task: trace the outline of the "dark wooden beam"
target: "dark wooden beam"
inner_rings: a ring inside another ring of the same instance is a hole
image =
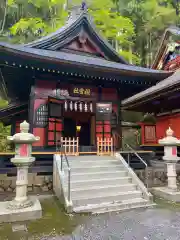
[[[33,125],[34,113],[34,109],[35,97],[34,86],[32,86],[31,89],[30,97],[29,97],[28,112],[28,116],[30,127],[30,132],[33,133]]]
[[[121,103],[121,93],[120,89],[117,89],[118,101],[119,99],[118,104],[118,118],[117,131],[120,138],[118,144],[119,144],[118,147],[120,150],[122,147],[122,123],[121,125],[122,120],[122,116]]]

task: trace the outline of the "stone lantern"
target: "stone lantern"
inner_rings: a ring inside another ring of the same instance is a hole
[[[18,133],[13,136],[8,136],[7,139],[15,144],[15,157],[11,159],[11,162],[17,166],[17,172],[16,191],[16,195],[15,199],[11,202],[9,203],[8,208],[13,209],[25,208],[31,206],[32,206],[33,202],[27,197],[28,175],[28,169],[31,164],[35,161],[35,158],[31,156],[32,150],[32,143],[40,140],[40,137],[35,137],[32,133],[28,133],[29,129],[29,125],[30,124],[25,121],[20,124],[20,133]]]
[[[169,127],[166,132],[166,137],[162,139],[159,140],[159,144],[163,146],[164,146],[164,154],[163,159],[165,163],[167,166],[167,173],[168,183],[167,187],[161,187],[153,188],[154,193],[160,196],[161,197],[168,199],[166,200],[171,200],[176,202],[180,202],[180,193],[177,188],[177,183],[176,178],[177,174],[176,173],[176,165],[177,163],[180,159],[180,157],[177,156],[177,147],[180,143],[180,140],[173,136],[173,130]]]
[[[179,140],[175,137],[173,137],[173,132],[171,128],[169,126],[169,128],[166,132],[166,137],[162,139],[159,140],[159,144],[164,146],[164,152],[163,161],[164,159],[167,165],[167,170],[168,184],[168,188],[175,191],[177,190],[176,177],[176,164],[180,159],[177,155],[177,145],[180,144],[180,140]]]
[[[15,198],[11,201],[4,202],[0,202],[0,222],[6,222],[25,221],[30,220],[37,219],[42,217],[42,210],[41,205],[39,201],[36,196],[27,197],[28,175],[28,169],[31,164],[35,161],[35,158],[31,156],[32,148],[32,143],[37,141],[41,138],[35,137],[32,133],[28,133],[29,129],[29,124],[25,121],[20,124],[20,133],[15,134],[14,136],[9,136],[7,139],[15,144],[15,156],[10,161],[17,166],[16,194]]]

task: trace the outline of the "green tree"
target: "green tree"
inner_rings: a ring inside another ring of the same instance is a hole
[[[180,0],[102,0],[87,0],[87,4],[90,12],[98,28],[106,38],[114,39],[119,47],[119,53],[127,59],[145,66],[150,66],[158,46],[158,42],[162,35],[164,30],[167,26],[176,24],[177,26],[180,22],[179,10]],[[81,5],[82,0],[75,0],[71,1],[63,0],[50,0],[46,1],[42,0],[0,0],[0,40],[11,41],[18,43],[23,43],[28,42],[54,31],[64,24],[68,14],[67,8],[71,9],[72,5]],[[68,6],[64,3],[69,2]]]
[[[178,0],[162,0],[161,3],[165,5],[163,6],[167,6],[168,4],[172,6],[175,10],[176,12],[176,16],[178,16],[179,18],[180,12],[180,1]],[[178,17],[177,21],[177,25],[179,25],[180,23],[179,19],[180,20]]]
[[[54,31],[59,28],[64,24],[68,14],[68,10],[65,7],[65,0],[51,0],[47,1],[41,0],[30,0],[26,1],[20,0],[9,0],[4,2],[1,7],[1,12],[3,8],[5,13],[2,22],[2,31],[6,40],[8,35],[8,31],[10,28],[10,33],[13,37],[9,40],[19,43],[29,42],[35,39]],[[129,52],[129,48],[132,44],[132,37],[135,37],[133,24],[128,17],[124,17],[119,14],[116,9],[116,5],[110,0],[98,0],[94,1],[89,1],[88,5],[88,9],[93,18],[96,25],[99,30],[106,38],[115,40],[120,47],[118,52],[128,59],[130,55]],[[79,5],[80,7],[82,1],[78,0],[77,1],[73,1],[73,5]],[[131,53],[131,57],[135,60],[138,58]],[[71,9],[72,5],[70,3],[67,8]]]
[[[5,127],[1,121],[0,123],[0,152],[6,152],[10,149],[10,145],[7,140],[7,136],[10,136],[11,126],[7,126]]]
[[[132,22],[128,17],[124,17],[119,13],[118,12],[115,4],[110,0],[106,0],[102,1],[100,0],[96,0],[89,4],[89,8],[91,15],[92,15],[96,25],[98,28],[107,39],[113,39],[117,42],[116,43],[119,48],[119,54],[124,57],[128,60],[132,59],[134,63],[139,61],[138,57],[130,52],[129,53],[129,49],[133,44],[132,40],[134,36],[135,38],[134,26]]]
[[[10,30],[10,34],[12,35],[11,41],[19,43],[23,43],[31,41],[41,36],[46,35],[51,32],[62,26],[67,15],[67,11],[63,8],[64,0],[51,0],[47,1],[39,0],[29,0],[25,1],[21,0],[8,0],[7,7],[6,24],[5,35],[7,35],[6,32]]]
[[[133,52],[139,56],[141,60],[141,65],[146,66],[150,66],[158,46],[158,42],[160,39],[166,27],[176,23],[178,17],[175,13],[175,9],[170,2],[166,1],[154,0],[148,1],[150,0],[117,0],[116,3],[118,8],[121,15],[130,18],[134,24],[136,37],[134,39],[134,43]]]
[[[7,136],[11,135],[10,134],[11,126],[7,126],[5,127],[1,121],[0,124],[0,152],[4,152],[8,151],[10,146],[9,145],[9,144],[7,140]],[[0,109],[3,108],[5,108],[8,104],[9,103],[5,100],[1,99],[0,102]]]
[[[137,123],[141,121],[143,117],[143,113],[139,112],[129,111],[122,111],[121,115],[122,114],[121,118],[122,116],[122,121],[128,122]]]

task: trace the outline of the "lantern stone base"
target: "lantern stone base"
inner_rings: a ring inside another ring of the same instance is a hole
[[[42,217],[42,210],[41,205],[38,199],[34,197],[30,197],[31,202],[32,200],[33,205],[29,207],[20,209],[9,209],[8,207],[10,203],[10,201],[2,202],[0,202],[0,223],[11,222],[18,222],[32,220],[38,219]]]
[[[163,198],[169,201],[176,202],[180,202],[180,191],[174,191],[170,189],[167,187],[154,187],[156,188],[152,188],[152,193],[156,196],[161,197],[159,198]]]

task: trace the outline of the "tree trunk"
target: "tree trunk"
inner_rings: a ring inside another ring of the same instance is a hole
[[[147,51],[146,49],[147,45],[146,47],[147,42],[146,44],[146,39],[142,38],[141,41],[141,66],[146,67],[146,61]]]
[[[8,0],[6,0],[5,3],[4,14],[1,28],[0,33],[0,34],[3,33],[6,21],[7,10],[7,6]]]

